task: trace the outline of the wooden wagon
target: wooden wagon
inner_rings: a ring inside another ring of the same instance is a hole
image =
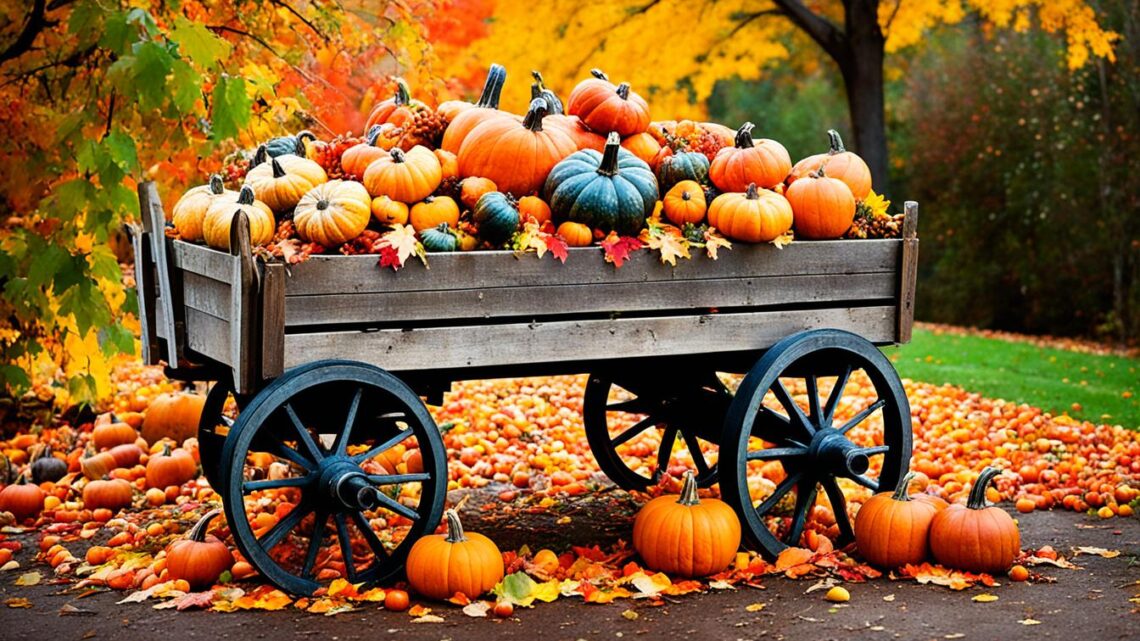
[[[917,259],[917,203],[907,202],[903,239],[796,242],[786,247],[736,245],[715,261],[699,256],[670,268],[644,251],[616,270],[597,248],[571,249],[565,264],[499,251],[428,255],[428,269],[414,263],[397,272],[379,269],[375,256],[314,256],[295,266],[257,260],[251,253],[244,215],[232,227],[231,254],[165,237],[165,215],[153,183],[139,186],[143,225],[133,233],[144,360],[165,363],[172,378],[212,382],[199,432],[202,466],[221,498],[237,548],[269,580],[292,593],[314,592],[329,558],[350,581],[381,581],[399,573],[412,542],[436,528],[443,510],[448,478],[445,446],[424,401],[438,403],[455,380],[571,373],[588,373],[583,412],[590,448],[604,474],[625,489],[644,489],[674,465],[692,465],[702,486],[719,482],[723,498],[738,511],[747,541],[769,557],[798,540],[821,487],[833,507],[841,539],[853,536],[838,478],[872,488],[893,487],[907,470],[911,452],[910,408],[896,372],[877,347],[910,340]],[[878,397],[841,423],[832,420],[855,373]],[[294,507],[269,526],[253,516],[267,493],[285,489]],[[755,497],[758,465],[780,462],[785,476],[766,496]],[[747,374],[733,392],[725,385],[723,373]],[[790,379],[800,379],[808,400],[792,398]],[[649,455],[630,456],[633,441],[651,444]]]

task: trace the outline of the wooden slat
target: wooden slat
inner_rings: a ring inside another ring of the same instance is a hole
[[[239,210],[232,221],[230,232],[230,243],[231,253],[237,260],[231,261],[231,308],[229,316],[230,322],[230,359],[228,363],[232,366],[236,393],[244,394],[256,391],[261,360],[260,330],[257,326],[258,314],[254,267],[251,251],[249,221],[245,213]]]
[[[187,347],[191,350],[226,365],[232,365],[230,343],[231,332],[230,325],[227,321],[194,309],[186,309]]]
[[[229,254],[200,245],[193,244],[182,241],[174,241],[172,245],[173,249],[172,256],[175,266],[185,271],[201,275],[219,281],[226,281],[230,278],[234,257]]]
[[[289,334],[285,336],[285,368],[322,358],[348,358],[364,361],[392,371],[428,370],[656,356],[763,350],[786,336],[806,329],[837,328],[852,331],[875,343],[888,343],[895,339],[897,309],[893,306],[715,314],[656,318],[635,318],[419,329]]]
[[[146,365],[156,365],[159,361],[159,347],[156,333],[158,328],[155,310],[157,296],[154,269],[149,238],[139,225],[129,224],[128,228],[134,252],[134,265],[136,284],[136,294],[140,327],[141,358]]]
[[[151,241],[152,255],[156,273],[156,289],[159,300],[163,307],[162,314],[156,314],[156,320],[163,323],[162,331],[157,334],[165,337],[165,349],[162,355],[170,368],[176,369],[178,364],[178,350],[180,337],[175,325],[176,319],[180,319],[180,311],[177,304],[178,296],[173,287],[170,274],[171,264],[167,254],[167,243],[165,235],[165,226],[166,218],[156,186],[152,181],[146,181],[138,184],[138,191],[140,202],[140,214],[143,219],[144,227]]]
[[[187,307],[201,311],[229,321],[231,310],[231,287],[227,278],[225,282],[216,280],[191,272],[184,272],[182,275],[184,287],[184,303]]]
[[[899,301],[898,310],[896,343],[909,343],[912,334],[918,265],[918,241],[917,236],[918,214],[918,203],[914,201],[906,201],[904,205],[903,246],[900,259],[898,297]]]
[[[292,268],[287,287],[287,296],[301,295],[470,289],[493,287],[620,283],[697,280],[713,277],[721,278],[821,274],[841,275],[896,270],[901,241],[897,240],[853,240],[796,242],[781,250],[769,245],[734,245],[733,249],[721,252],[718,262],[701,256],[679,261],[676,268],[661,264],[650,252],[637,252],[619,270],[604,262],[602,251],[597,247],[571,249],[566,264],[559,264],[548,256],[540,260],[531,255],[515,258],[511,252],[478,252],[428,255],[429,270],[414,262],[398,272],[377,269],[375,257],[349,256],[314,256]]]
[[[898,285],[898,273],[889,271],[839,277],[823,275],[743,278],[715,280],[487,288],[417,292],[374,293],[309,296],[288,296],[285,300],[285,321],[289,327],[355,323],[383,324],[473,318],[530,318],[610,312],[723,309],[809,303],[817,305],[825,302],[887,300],[893,299]]]
[[[286,315],[285,301],[286,273],[284,265],[277,263],[264,265],[261,277],[260,306],[261,318],[259,324],[261,331],[261,370],[258,377],[264,380],[279,376],[284,370],[285,319]]]

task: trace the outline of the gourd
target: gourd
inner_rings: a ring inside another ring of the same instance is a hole
[[[63,460],[53,455],[51,448],[47,446],[42,451],[30,464],[30,471],[33,483],[38,484],[46,482],[55,482],[67,474],[68,468],[67,463]]]
[[[647,132],[642,132],[625,138],[622,142],[622,147],[626,149],[648,164],[652,163],[661,149],[661,145]]]
[[[393,200],[387,196],[380,196],[373,199],[371,205],[371,211],[374,218],[382,224],[388,226],[406,224],[409,217],[409,207],[404,203]]]
[[[752,183],[766,189],[771,189],[784,181],[792,167],[790,157],[786,149],[778,142],[767,139],[752,140],[751,134],[754,124],[746,121],[737,131],[734,146],[722,148],[713,160],[709,169],[709,179],[722,191],[742,192]]]
[[[616,86],[609,82],[608,77],[599,70],[595,69],[590,72],[595,77],[581,81],[571,93],[566,104],[567,114],[579,116],[587,127],[596,132],[616,132],[621,136],[628,136],[646,131],[650,122],[649,110],[646,101],[639,95],[631,90],[629,83],[622,83]]]
[[[456,510],[448,510],[445,514],[448,530],[446,535],[427,535],[416,541],[409,553],[406,566],[406,575],[412,588],[426,597],[441,600],[449,599],[458,592],[473,600],[491,589],[501,580],[504,574],[504,567],[501,553],[495,544],[485,536],[477,533],[465,533]]]
[[[666,495],[655,498],[642,507],[634,520],[633,544],[648,568],[685,577],[702,577],[722,571],[733,561],[740,544],[741,528],[734,510],[719,499],[698,500],[697,485],[692,471],[686,471],[680,495]]]
[[[166,568],[172,580],[186,580],[192,588],[199,589],[209,586],[216,582],[222,573],[230,570],[234,563],[233,555],[222,541],[216,537],[207,533],[210,522],[220,514],[220,510],[212,510],[203,516],[184,537],[169,544],[166,548]]]
[[[852,225],[856,209],[855,200],[850,188],[843,182],[825,175],[825,170],[823,166],[806,177],[795,181],[785,190],[785,196],[791,205],[795,220],[796,236],[808,239],[832,239],[841,237]]]
[[[186,482],[197,477],[197,465],[190,453],[184,449],[180,448],[172,449],[168,441],[161,452],[151,456],[147,462],[145,475],[147,487],[162,489],[171,486],[180,486]]]
[[[263,144],[266,151],[270,157],[277,157],[290,154],[302,157],[306,156],[307,148],[305,142],[306,140],[313,141],[317,139],[313,133],[307,130],[303,130],[294,135],[283,136],[274,138]]]
[[[793,221],[793,209],[785,198],[771,191],[757,189],[756,184],[749,184],[745,193],[727,193],[716,196],[708,212],[709,224],[730,239],[754,243],[769,242],[784,234],[791,228]]]
[[[315,242],[325,247],[336,247],[357,237],[364,231],[371,217],[372,199],[363,184],[355,181],[334,180],[315,187],[303,196],[297,205],[294,214],[294,222],[298,234],[303,240]]]
[[[1001,573],[1009,569],[1020,552],[1020,536],[1017,524],[1010,515],[1000,508],[986,505],[986,488],[1001,471],[993,467],[987,467],[980,474],[970,492],[966,505],[952,505],[940,511],[933,519],[930,530],[930,549],[935,559],[945,566],[972,572]]]
[[[384,195],[388,196],[394,200],[408,204],[419,202],[434,192],[442,180],[442,168],[438,158],[425,147],[417,145],[407,152],[399,149],[393,149],[370,164],[364,174],[363,183],[367,190],[374,198]]]
[[[208,210],[204,220],[203,231],[204,240],[212,248],[229,251],[231,227],[238,211],[244,212],[249,223],[250,241],[253,246],[269,243],[272,239],[275,228],[274,216],[269,206],[255,199],[253,189],[246,184],[239,193],[236,203],[215,202]]]
[[[550,205],[554,220],[559,223],[568,220],[581,223],[604,232],[614,231],[622,235],[636,235],[652,212],[658,197],[657,182],[646,163],[620,147],[620,139],[616,133],[610,133],[604,154],[591,150],[581,150],[562,161],[550,173],[543,188],[544,198]]]
[[[256,199],[266,204],[271,210],[281,212],[291,211],[304,194],[317,185],[328,181],[327,174],[317,162],[291,154],[270,158],[269,162],[249,170],[244,183],[253,190]]]
[[[429,252],[455,252],[458,248],[458,240],[456,234],[451,229],[446,222],[441,222],[437,227],[425,229],[420,234],[420,238],[425,250]]]
[[[669,191],[676,183],[685,180],[691,180],[698,183],[704,183],[708,180],[709,160],[704,154],[697,152],[681,152],[675,153],[671,152],[659,159],[656,171],[656,177],[661,190]],[[668,148],[662,148],[663,153]]]
[[[141,425],[141,436],[149,443],[156,443],[163,438],[170,438],[178,442],[182,442],[197,435],[201,415],[205,401],[205,396],[199,394],[181,393],[163,393],[153,399],[147,409]]]
[[[666,194],[663,200],[663,211],[667,219],[675,225],[682,226],[687,223],[698,224],[705,218],[707,206],[703,189],[697,182],[686,180],[677,183]]]
[[[868,166],[859,156],[845,149],[839,133],[833,129],[827,131],[829,139],[829,149],[827,153],[813,155],[796,163],[787,177],[788,185],[822,167],[826,168],[827,175],[840,180],[847,184],[856,200],[861,202],[870,194],[872,186],[872,177]]]
[[[460,175],[464,177],[481,176],[492,180],[500,191],[518,197],[528,195],[541,188],[544,180],[556,164],[577,150],[574,140],[559,128],[544,128],[543,120],[548,108],[545,99],[537,99],[532,102],[525,118],[521,123],[511,118],[492,118],[473,128],[464,140],[458,152]]]
[[[446,196],[429,196],[422,202],[418,203],[411,208],[410,217],[410,223],[417,232],[436,227],[443,222],[453,228],[458,226],[460,212],[454,200]]]
[[[195,187],[187,191],[178,201],[173,208],[172,221],[182,239],[191,242],[200,242],[202,238],[202,230],[204,218],[210,205],[217,201],[228,202],[237,202],[238,192],[224,189],[223,180],[220,175],[215,174],[210,177],[208,184]]]
[[[473,213],[474,220],[478,227],[480,237],[494,244],[504,243],[517,230],[521,218],[516,202],[503,193],[495,191],[485,194],[479,199]]]
[[[497,185],[492,181],[486,178],[477,176],[472,176],[462,180],[460,184],[460,199],[463,205],[469,209],[474,209],[480,197],[487,193],[491,192],[498,191]]]
[[[866,501],[857,513],[854,524],[855,541],[859,552],[870,562],[881,567],[892,568],[923,562],[928,557],[930,528],[935,516],[943,508],[932,502],[910,498],[908,487],[915,473],[908,473],[893,492],[884,492],[877,494]]]

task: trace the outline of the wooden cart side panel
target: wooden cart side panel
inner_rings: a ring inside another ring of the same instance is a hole
[[[251,253],[250,231],[248,218],[244,212],[238,211],[230,228],[230,245],[232,257],[230,282],[234,284],[231,288],[230,335],[230,358],[227,362],[232,367],[235,390],[239,395],[256,391],[259,381],[258,376],[261,360],[261,349],[258,306],[261,301],[258,297],[254,262]]]
[[[223,364],[231,365],[230,361],[232,357],[231,342],[232,333],[230,323],[225,319],[191,308],[186,308],[187,346],[189,350]]]
[[[898,310],[896,342],[901,344],[910,342],[914,320],[919,242],[917,236],[918,214],[918,203],[914,201],[905,201],[904,208],[903,242],[900,260],[898,296]]]
[[[141,357],[144,364],[153,365],[158,364],[160,351],[156,332],[158,327],[155,310],[157,295],[155,287],[155,276],[149,236],[143,230],[141,226],[131,223],[128,227],[134,253],[134,266],[136,286],[136,295],[140,328]]]
[[[505,325],[287,334],[284,343],[286,369],[317,359],[350,357],[393,371],[426,370],[660,356],[764,350],[788,335],[807,329],[836,328],[852,331],[875,343],[891,343],[896,336],[896,306],[873,307],[776,311],[649,318],[610,319],[510,324]]]
[[[547,318],[557,315],[576,315],[676,310],[693,311],[800,304],[818,306],[823,303],[893,301],[898,287],[898,275],[894,270],[874,273],[859,273],[846,276],[816,275],[714,279],[695,281],[666,281],[638,284],[622,283],[555,285],[405,292],[387,292],[310,296],[285,296],[285,326],[294,327],[358,323],[420,323],[450,319]]]
[[[166,216],[155,184],[149,180],[138,185],[138,192],[140,203],[140,215],[143,221],[144,230],[149,236],[155,273],[156,305],[162,305],[161,313],[156,313],[156,333],[165,338],[165,349],[161,356],[172,369],[177,369],[179,358],[179,349],[184,343],[184,334],[178,330],[185,328],[178,323],[182,320],[179,302],[180,297],[174,286],[165,233]]]
[[[257,324],[261,333],[261,358],[259,378],[263,380],[277,377],[284,372],[286,304],[285,292],[287,275],[285,265],[278,263],[264,265],[261,275],[260,305],[261,319]]]

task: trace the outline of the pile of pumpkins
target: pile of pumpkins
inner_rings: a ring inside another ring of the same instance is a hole
[[[736,242],[768,242],[794,229],[797,239],[840,238],[852,226],[857,204],[871,193],[871,174],[865,162],[844,148],[837,132],[830,131],[830,150],[793,164],[786,148],[774,140],[753,138],[753,123],[745,123],[736,130],[714,123],[652,121],[647,102],[626,83],[613,84],[601,70],[576,85],[564,104],[535,71],[527,113],[513,114],[498,108],[506,70],[493,64],[478,102],[446,101],[434,109],[414,98],[401,80],[395,95],[372,108],[364,137],[353,144],[320,141],[309,132],[272,139],[257,149],[239,190],[227,190],[220,174],[185,193],[172,210],[172,221],[182,239],[229,250],[230,228],[238,210],[247,215],[253,245],[270,244],[279,223],[291,217],[297,237],[331,251],[359,237],[371,225],[375,231],[396,224],[411,224],[429,252],[503,247],[528,220],[550,226],[569,246],[587,246],[611,232],[635,237],[656,212],[678,227],[707,224]]]

